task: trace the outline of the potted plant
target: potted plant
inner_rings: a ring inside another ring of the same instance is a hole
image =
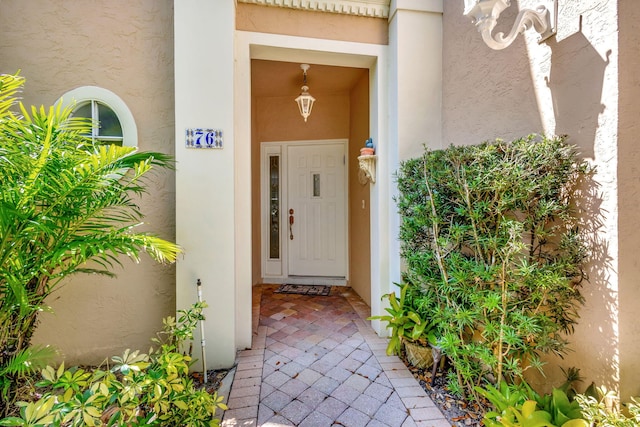
[[[389,307],[385,308],[387,315],[373,316],[369,317],[368,320],[379,320],[387,322],[387,328],[391,328],[391,334],[387,350],[387,354],[400,354],[403,346],[408,360],[412,365],[421,368],[429,368],[433,363],[433,358],[431,345],[436,342],[432,324],[428,320],[420,316],[410,305],[405,304],[408,285],[404,285],[401,290],[399,299],[394,292],[383,295],[383,299],[389,299]]]

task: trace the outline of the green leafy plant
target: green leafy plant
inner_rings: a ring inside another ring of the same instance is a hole
[[[85,119],[71,118],[71,110],[58,107],[28,109],[16,100],[25,80],[16,75],[0,75],[0,180],[2,187],[0,194],[0,322],[3,326],[0,330],[0,417],[12,411],[21,377],[42,367],[44,356],[53,352],[47,348],[31,349],[30,344],[40,311],[47,311],[46,298],[61,285],[66,277],[75,273],[92,273],[110,275],[112,266],[120,263],[123,255],[137,261],[144,251],[159,262],[173,262],[180,250],[176,245],[147,232],[138,231],[143,216],[135,198],[145,192],[148,173],[155,167],[173,167],[170,157],[162,153],[140,152],[134,147],[94,145],[90,139],[91,123]]]
[[[20,417],[10,417],[0,420],[0,425],[3,426],[40,427],[46,427],[54,425],[55,416],[51,414],[51,411],[56,402],[56,398],[53,396],[49,396],[41,401],[30,403],[20,403]]]
[[[485,397],[490,402],[494,409],[485,414],[484,423],[487,427],[510,427],[514,426],[531,427],[588,427],[588,423],[583,418],[579,404],[575,401],[570,402],[566,393],[559,389],[554,389],[552,393],[548,395],[540,396],[536,393],[524,382],[518,385],[509,385],[503,380],[498,388],[488,385],[481,387],[475,387],[478,394]]]
[[[588,421],[591,426],[626,427],[637,427],[640,423],[640,399],[631,397],[631,401],[626,405],[630,415],[626,415],[619,409],[618,402],[618,396],[612,391],[602,388],[597,388],[597,396],[582,394],[578,394],[575,399],[581,407],[584,418]]]
[[[567,333],[571,333],[577,318],[577,309],[583,300],[579,287],[583,278],[582,265],[587,254],[579,232],[578,221],[571,202],[578,184],[590,173],[586,163],[578,158],[576,151],[562,139],[531,136],[510,142],[498,141],[426,152],[422,157],[404,162],[398,174],[399,195],[397,201],[402,219],[400,233],[402,254],[407,266],[403,281],[408,284],[407,302],[418,314],[433,319],[439,342],[451,363],[449,388],[463,395],[474,396],[474,387],[485,382],[498,384],[504,379],[511,383],[522,380],[524,371],[532,367],[542,371],[541,355],[547,353],[562,354],[565,350]]]
[[[506,413],[495,422],[487,423],[485,419],[485,424],[489,427],[496,427],[498,426],[511,427],[589,427],[588,422],[581,418],[571,419],[561,424],[555,424],[550,413],[544,410],[538,410],[536,401],[528,400],[518,408],[509,408]]]
[[[389,307],[384,308],[388,315],[374,316],[369,317],[368,320],[380,320],[387,323],[387,328],[391,328],[391,334],[389,343],[387,349],[387,354],[400,354],[402,346],[402,339],[418,342],[426,346],[429,340],[434,341],[431,324],[424,318],[419,316],[409,305],[405,303],[408,285],[405,285],[401,288],[399,300],[395,293],[391,293],[383,295],[382,299],[388,299],[389,303]]]
[[[581,382],[585,379],[580,375],[580,369],[573,367],[571,367],[565,370],[565,369],[561,367],[561,370],[565,376],[566,381],[557,388],[565,393],[570,400],[573,400],[578,392],[576,388],[576,384]],[[591,393],[591,390],[594,386],[593,382],[587,389],[584,393]]]
[[[203,312],[204,308],[208,307],[207,303],[203,301],[195,302],[189,309],[182,310],[178,310],[178,315],[177,320],[175,317],[169,316],[163,319],[163,331],[157,333],[157,337],[152,339],[153,342],[163,346],[170,346],[172,350],[184,351],[183,347],[185,342],[191,342],[193,339],[193,332],[196,328],[199,322],[205,319]],[[192,351],[191,345],[185,354],[191,355]]]
[[[496,387],[488,384],[482,387],[476,386],[475,389],[478,394],[486,398],[493,407],[492,411],[487,412],[486,418],[492,420],[506,413],[509,408],[518,407],[522,405],[529,400],[534,400],[538,395],[524,382],[518,385],[510,385],[504,380]]]
[[[57,369],[48,366],[42,370],[42,380],[36,385],[45,391],[41,398],[33,402],[20,402],[20,415],[0,420],[0,426],[110,426],[127,427],[153,425],[162,426],[210,427],[219,425],[219,419],[215,417],[216,409],[227,410],[222,397],[195,387],[189,375],[190,356],[177,352],[173,344],[164,344],[149,354],[127,350],[120,356],[112,357],[110,369],[99,368],[91,371],[75,367],[67,370],[62,363]],[[182,312],[181,320],[176,324],[165,319],[164,324],[172,324],[170,330],[193,333],[194,323],[189,321],[200,314],[203,304],[199,303]],[[176,342],[174,337],[168,341]]]
[[[544,396],[547,398],[542,398],[537,401],[539,407],[551,414],[551,419],[554,424],[561,426],[573,419],[582,419],[582,412],[579,404],[576,400],[571,401],[565,392],[559,389],[553,389],[551,394]]]

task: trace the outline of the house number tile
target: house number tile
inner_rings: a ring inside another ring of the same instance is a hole
[[[219,149],[223,148],[223,131],[219,129],[203,128],[190,128],[186,130],[185,138],[186,148],[215,148]]]

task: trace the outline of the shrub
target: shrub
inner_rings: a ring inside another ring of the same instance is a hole
[[[484,388],[476,387],[476,391],[490,401],[494,409],[486,413],[483,422],[488,427],[513,427],[517,426],[528,427],[589,427],[588,423],[583,419],[579,404],[575,401],[571,401],[566,392],[560,389],[554,389],[550,395],[539,396],[524,382],[516,386],[510,386],[503,380],[498,388],[486,384]]]
[[[72,118],[70,109],[35,107],[28,111],[16,98],[24,82],[19,76],[0,75],[0,225],[0,371],[0,417],[8,413],[16,396],[16,386],[20,377],[39,367],[50,350],[29,348],[39,313],[47,309],[45,299],[71,274],[84,272],[112,275],[111,266],[120,263],[122,255],[137,260],[144,251],[159,262],[173,262],[179,250],[177,246],[150,233],[138,231],[143,216],[135,199],[144,192],[149,172],[156,167],[172,167],[172,160],[164,153],[140,152],[134,147],[95,145],[86,135],[91,135],[91,123],[85,119]],[[16,106],[20,113],[10,110]]]
[[[634,398],[627,404],[629,415],[625,415],[618,408],[618,398],[616,394],[603,388],[595,387],[592,383],[583,394],[575,394],[575,399],[571,397],[574,393],[571,378],[559,388],[554,388],[551,394],[538,395],[524,382],[518,385],[509,385],[503,380],[498,388],[488,385],[476,388],[479,394],[486,398],[491,404],[493,409],[485,414],[483,421],[487,427],[591,427],[596,426],[619,427],[637,427],[640,423],[640,406]]]
[[[184,339],[192,339],[192,332],[196,324],[188,319],[200,318],[205,304],[199,303],[182,312],[177,324],[173,318],[164,319],[165,328],[162,336],[170,338],[156,350],[147,355],[139,352],[126,350],[122,356],[112,358],[113,365],[108,369],[87,370],[76,367],[66,370],[63,363],[56,369],[50,366],[42,370],[43,380],[37,384],[46,391],[34,402],[20,402],[20,415],[0,420],[0,426],[119,426],[128,427],[154,425],[171,427],[176,426],[195,427],[218,426],[220,421],[215,417],[216,408],[227,409],[220,396],[195,387],[188,374],[191,357],[180,352],[177,346]]]
[[[433,320],[439,337],[439,345],[452,363],[450,387],[462,394],[474,394],[474,386],[485,382],[518,381],[529,366],[542,370],[541,353],[563,354],[566,344],[563,334],[572,332],[577,316],[577,308],[583,300],[579,290],[583,275],[581,267],[586,255],[585,246],[581,241],[576,216],[571,207],[572,192],[588,171],[587,165],[563,139],[530,136],[507,143],[499,140],[474,146],[452,147],[444,150],[428,151],[420,158],[404,162],[398,174],[399,195],[397,201],[402,220],[400,231],[402,254],[407,266],[403,279],[409,286],[407,302],[422,315]]]
[[[578,394],[575,399],[581,407],[584,419],[588,421],[590,426],[625,427],[636,427],[640,425],[640,398],[631,398],[630,402],[626,404],[629,414],[625,415],[618,407],[619,401],[617,394],[604,388],[597,388],[597,396],[592,396],[584,394]]]
[[[389,307],[385,308],[388,314],[384,315],[367,317],[367,320],[379,320],[387,323],[386,327],[391,329],[389,342],[386,351],[388,355],[396,354],[400,355],[403,341],[415,342],[423,346],[427,346],[432,338],[431,325],[428,321],[422,318],[409,306],[405,304],[406,293],[409,285],[404,285],[400,292],[400,298],[397,298],[395,293],[384,294],[381,298],[389,300]]]

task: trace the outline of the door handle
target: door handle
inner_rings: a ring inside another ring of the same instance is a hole
[[[293,225],[295,221],[294,216],[294,211],[293,209],[289,209],[289,224],[290,240],[292,240],[294,239],[293,232]]]

